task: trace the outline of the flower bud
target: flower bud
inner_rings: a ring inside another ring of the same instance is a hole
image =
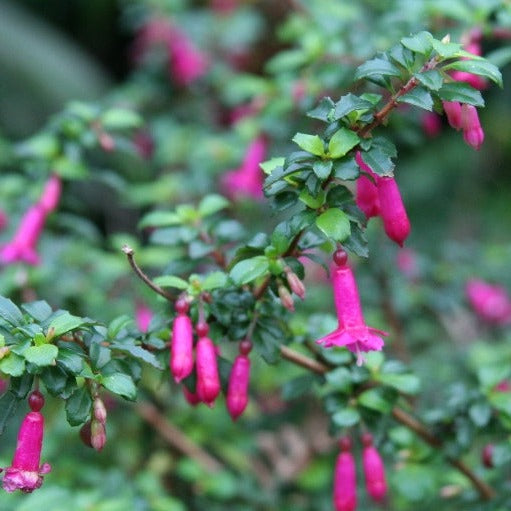
[[[452,128],[459,130],[463,127],[462,121],[461,108],[461,104],[458,102],[451,102],[443,101],[442,104],[449,123]]]
[[[106,424],[107,414],[106,408],[102,400],[98,397],[96,397],[93,402],[93,415],[95,419],[99,422],[104,425]]]
[[[248,403],[248,390],[250,378],[250,361],[248,356],[239,354],[235,359],[230,373],[229,378],[226,402],[228,411],[234,421],[243,413]]]
[[[220,382],[217,363],[217,356],[214,344],[209,337],[202,337],[197,341],[196,352],[197,393],[201,400],[209,406],[213,406],[214,402],[220,391]]]
[[[334,479],[334,487],[333,500],[335,511],[355,511],[357,505],[356,484],[356,470],[354,458],[350,451],[351,447],[351,441],[347,438],[341,444],[341,452],[337,458]]]
[[[380,207],[378,192],[375,182],[377,177],[372,170],[363,160],[360,151],[357,151],[355,158],[357,163],[361,170],[362,170],[374,178],[372,179],[362,173],[357,180],[356,187],[356,204],[363,212],[368,219],[379,215]]]
[[[174,378],[177,383],[191,374],[193,367],[193,329],[190,317],[186,314],[187,308],[182,310],[181,305],[176,304],[176,309],[179,311],[173,323],[170,364],[171,371]]]
[[[384,465],[381,457],[377,450],[373,445],[373,439],[371,434],[363,434],[362,441],[364,445],[363,454],[363,467],[366,484],[366,488],[369,495],[376,501],[380,501],[384,499],[387,492],[387,488]]]
[[[97,451],[101,451],[106,443],[106,432],[104,424],[94,419],[91,422],[91,444],[93,448]]]
[[[474,106],[466,104],[462,104],[462,117],[463,137],[466,143],[478,151],[484,140],[484,132],[481,127],[478,115],[477,110]]]
[[[200,398],[196,393],[192,393],[185,385],[182,385],[182,391],[184,396],[186,400],[190,405],[195,406],[202,401]]]
[[[60,199],[61,192],[62,186],[60,176],[53,174],[46,183],[39,201],[39,205],[45,210],[47,214],[55,210],[57,206]]]
[[[303,283],[296,274],[292,271],[290,267],[286,267],[284,270],[286,275],[286,279],[289,286],[292,291],[303,300],[306,292],[305,287]]]
[[[278,284],[278,294],[282,305],[287,309],[292,312],[294,312],[294,302],[292,297],[290,293],[286,287],[282,284]]]
[[[483,449],[481,455],[482,461],[485,467],[489,468],[493,468],[494,467],[493,458],[493,454],[494,448],[493,444],[487,444]]]

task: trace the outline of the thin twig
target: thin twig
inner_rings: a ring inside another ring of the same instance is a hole
[[[148,402],[140,402],[135,408],[138,414],[157,431],[164,440],[181,453],[196,461],[202,467],[210,472],[217,472],[223,469],[222,464],[199,446],[195,443],[174,425],[152,404]]]
[[[169,293],[154,283],[141,269],[137,264],[134,259],[134,255],[135,253],[133,249],[127,245],[122,246],[122,252],[126,255],[129,263],[136,275],[150,288],[158,294],[170,301],[173,302],[177,299],[173,294]]]
[[[393,407],[392,412],[393,418],[414,432],[428,444],[438,449],[442,447],[442,441],[434,435],[417,419],[398,407]],[[468,478],[484,500],[491,500],[495,495],[495,490],[479,478],[464,462],[459,459],[445,456],[448,463],[462,473]],[[326,374],[330,369],[328,366],[296,351],[285,346],[281,346],[280,350],[282,357],[291,362],[317,374]]]

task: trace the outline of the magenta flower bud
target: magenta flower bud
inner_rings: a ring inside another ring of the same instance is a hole
[[[354,458],[350,450],[351,446],[351,442],[341,442],[341,451],[337,458],[335,469],[334,480],[333,503],[336,511],[355,511],[357,506],[356,483],[356,468]]]
[[[463,128],[461,110],[461,104],[458,102],[451,102],[443,101],[442,104],[449,123],[452,128],[459,130]]]
[[[292,297],[290,293],[286,287],[282,284],[278,284],[278,294],[282,305],[291,312],[294,312],[294,302]]]
[[[191,319],[186,313],[187,308],[179,311],[173,322],[170,363],[170,368],[176,382],[178,383],[192,373],[194,361],[193,358],[193,329]],[[176,309],[178,308],[176,303]]]
[[[25,417],[20,428],[18,435],[15,453],[10,467],[6,468],[3,480],[3,488],[8,492],[12,492],[18,489],[24,492],[29,493],[41,486],[43,481],[43,475],[51,471],[51,467],[47,462],[40,466],[40,461],[44,428],[44,419],[42,415],[39,411],[31,411]]]
[[[485,90],[488,86],[488,81],[482,77],[478,75],[464,71],[452,71],[451,76],[455,81],[464,82],[479,90]]]
[[[153,313],[151,309],[144,304],[137,304],[135,310],[135,319],[137,327],[140,331],[146,333],[148,330],[151,321],[153,317]]]
[[[213,406],[214,402],[220,391],[220,382],[217,364],[217,356],[214,344],[209,337],[202,337],[197,341],[196,352],[197,393],[201,400],[209,406]]]
[[[12,240],[0,249],[0,264],[9,264],[18,261],[33,265],[39,264],[40,259],[36,251],[38,241],[43,228],[46,216],[46,211],[39,205],[34,205],[29,208],[24,215]]]
[[[267,143],[265,137],[260,135],[252,141],[247,150],[241,166],[237,169],[226,172],[221,178],[221,186],[225,194],[232,199],[236,199],[244,197],[250,197],[257,200],[263,198],[263,174],[259,165],[264,161],[267,150]]]
[[[368,493],[374,500],[378,502],[384,499],[387,493],[387,488],[384,465],[381,457],[377,450],[373,445],[372,435],[368,434],[363,434],[362,441],[364,445],[362,459],[363,457],[363,467],[366,484],[366,488]]]
[[[201,400],[199,396],[195,393],[190,392],[188,389],[184,384],[182,387],[182,391],[184,396],[186,400],[190,405],[195,406],[199,403],[201,402]]]
[[[106,430],[104,424],[96,420],[91,420],[91,445],[97,452],[101,451],[106,443]]]
[[[511,323],[511,298],[505,289],[501,286],[489,284],[479,279],[472,279],[467,282],[465,289],[467,299],[473,310],[481,319],[490,323],[503,325]]]
[[[466,143],[478,151],[484,140],[484,132],[480,124],[477,110],[474,106],[466,104],[462,104],[462,118],[463,136]]]
[[[384,344],[382,337],[389,334],[367,326],[364,321],[357,287],[353,273],[347,262],[347,257],[338,257],[337,253],[340,252],[345,255],[344,251],[337,251],[333,259],[337,265],[331,272],[334,298],[338,320],[338,329],[315,342],[322,344],[326,347],[335,346],[344,346],[357,355],[357,364],[361,365],[364,361],[362,352],[375,351],[380,351]]]
[[[235,421],[244,411],[248,403],[248,392],[250,377],[250,361],[248,356],[239,354],[235,359],[230,373],[229,378],[226,402],[228,411],[233,421]]]
[[[303,283],[295,273],[288,266],[284,270],[286,275],[286,279],[289,286],[292,291],[303,300],[305,297],[306,291],[305,287]]]
[[[97,397],[96,397],[93,402],[93,415],[96,421],[97,421],[104,425],[106,424],[107,415],[107,411],[105,406],[101,398]]]
[[[39,201],[39,205],[45,210],[47,214],[55,210],[59,202],[62,188],[61,180],[59,176],[53,173],[46,183]]]
[[[375,183],[377,178],[377,176],[367,164],[363,160],[360,151],[357,151],[355,158],[360,169],[370,175],[371,177],[361,174],[357,180],[356,189],[356,195],[355,200],[357,205],[364,213],[368,219],[379,215],[380,209],[380,203],[378,194],[378,190]]]
[[[422,115],[421,122],[422,128],[424,132],[428,137],[432,138],[437,136],[440,132],[442,128],[442,124],[440,116],[434,112],[426,112]]]
[[[511,381],[504,379],[506,380],[501,380],[496,386],[495,384],[494,390],[498,392],[511,392]]]
[[[388,237],[397,243],[402,247],[404,242],[410,233],[410,223],[401,196],[397,183],[393,177],[379,177],[377,183],[380,205],[380,213],[383,223],[384,229]]]
[[[488,468],[492,468],[494,467],[493,458],[493,454],[494,448],[493,444],[487,444],[483,449],[481,454],[481,458],[484,466]]]
[[[168,43],[170,58],[169,66],[172,77],[177,84],[183,86],[188,86],[206,73],[209,67],[209,62],[205,55],[196,48],[186,34],[174,27],[172,27]]]

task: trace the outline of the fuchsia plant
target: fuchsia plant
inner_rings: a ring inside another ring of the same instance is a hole
[[[377,502],[382,501],[385,497],[387,493],[387,487],[384,464],[380,455],[376,448],[374,447],[372,435],[365,433],[362,435],[363,451],[362,457],[363,461],[363,467],[366,484],[367,493]]]
[[[172,334],[171,351],[170,366],[172,375],[177,383],[191,374],[194,362],[193,357],[193,329],[190,317],[187,314],[189,307],[185,300],[177,300],[175,307],[178,314],[173,323]]]
[[[357,506],[356,481],[356,469],[354,457],[351,451],[352,443],[350,437],[342,437],[339,442],[341,451],[337,458],[334,477],[334,487],[333,500],[335,511],[355,511]]]
[[[252,348],[252,342],[245,340],[240,343],[239,350],[240,354],[235,358],[229,378],[227,394],[226,398],[227,408],[233,420],[236,420],[244,411],[248,403],[248,390],[250,378],[250,360],[248,356]]]
[[[199,338],[196,347],[196,363],[197,385],[197,394],[202,402],[212,407],[221,390],[217,362],[217,354],[212,340],[208,336],[209,328],[206,323],[199,323],[196,328]]]

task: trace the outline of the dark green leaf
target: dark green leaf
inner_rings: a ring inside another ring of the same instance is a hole
[[[52,365],[58,355],[59,350],[56,345],[50,344],[41,344],[43,345],[29,347],[23,354],[26,360],[31,363],[37,366],[41,367],[45,366]]]
[[[51,322],[48,327],[48,331],[52,330],[53,333],[53,337],[58,337],[65,333],[79,328],[91,323],[90,321],[83,318],[72,315],[67,312],[63,312],[54,318]]]
[[[123,315],[116,318],[109,324],[107,332],[107,336],[110,338],[115,338],[121,331],[134,322],[133,318],[127,315]]]
[[[202,217],[209,216],[229,206],[229,201],[224,197],[220,195],[215,194],[211,194],[204,197],[199,204],[198,209],[199,213]]]
[[[284,400],[290,400],[295,399],[311,391],[316,377],[310,374],[297,377],[285,383],[282,389],[282,396]]]
[[[469,415],[474,424],[479,427],[483,427],[487,425],[490,419],[492,414],[492,410],[488,403],[484,402],[480,402],[472,405],[469,409]]]
[[[358,398],[358,403],[363,406],[370,409],[386,414],[390,412],[392,408],[393,404],[389,400],[385,398],[383,392],[379,389],[370,389],[360,394]]]
[[[319,160],[314,162],[313,166],[313,170],[317,177],[322,180],[326,179],[329,176],[332,169],[333,163],[331,160],[323,161],[324,160]]]
[[[351,407],[347,407],[340,410],[333,414],[332,419],[333,423],[337,426],[343,428],[351,427],[357,424],[360,420],[360,414],[356,409]]]
[[[315,222],[318,228],[327,236],[338,242],[343,242],[350,234],[350,223],[346,214],[341,210],[337,208],[330,208],[316,218]]]
[[[393,171],[395,166],[390,157],[381,147],[372,147],[369,151],[362,154],[362,157],[365,163],[377,174],[381,176],[393,176]]]
[[[443,67],[444,70],[455,70],[464,71],[481,76],[485,77],[491,80],[501,87],[503,86],[502,77],[501,73],[497,67],[484,59],[478,60],[462,60],[454,62]]]
[[[335,163],[334,168],[334,177],[338,179],[345,180],[352,180],[357,179],[360,174],[359,168],[354,158],[348,158],[350,159],[340,161]]]
[[[433,37],[429,32],[423,31],[410,37],[406,37],[401,39],[401,44],[414,52],[422,54],[426,54],[432,50],[432,43]]]
[[[461,49],[461,44],[456,43],[444,42],[434,39],[432,39],[432,44],[435,51],[442,57],[446,59],[451,58],[457,55]]]
[[[307,113],[307,116],[316,119],[321,120],[325,122],[330,122],[329,116],[333,109],[335,105],[330,97],[323,97],[315,108]]]
[[[74,350],[60,346],[57,359],[57,363],[61,365],[72,373],[74,374],[78,374],[82,372],[84,362],[83,358],[76,352]]]
[[[69,397],[76,388],[76,382],[75,378],[71,378],[61,367],[57,366],[55,367],[50,367],[43,371],[41,376],[45,386],[52,395],[62,397],[64,398]]]
[[[401,392],[408,394],[415,394],[419,391],[420,387],[420,381],[418,377],[412,374],[398,374],[382,373],[377,376],[378,381],[386,385],[388,385],[396,389]]]
[[[77,426],[82,424],[87,421],[91,413],[92,399],[88,388],[85,384],[83,387],[76,389],[67,401],[65,407],[67,419],[71,426]]]
[[[160,362],[153,353],[139,346],[132,343],[126,343],[116,342],[111,344],[111,348],[114,349],[131,354],[134,357],[140,360],[149,364],[158,369],[163,369],[163,368]]]
[[[18,404],[20,400],[16,395],[9,391],[3,394],[0,398],[0,435],[2,435],[4,431],[9,419],[13,416],[16,411]]]
[[[16,395],[20,399],[24,399],[32,388],[34,377],[32,374],[25,373],[20,377],[11,377],[10,380],[9,391]]]
[[[349,92],[347,95],[341,97],[341,98],[336,104],[334,113],[331,120],[338,120],[354,111],[359,110],[368,110],[372,109],[373,105],[370,101],[361,98]]]
[[[0,296],[0,317],[13,326],[16,326],[24,323],[24,319],[20,310],[10,299]]]
[[[339,390],[343,392],[349,392],[352,385],[352,381],[351,374],[348,368],[344,367],[338,367],[330,371],[326,375],[326,380],[334,390]],[[345,362],[351,361],[351,356],[346,349],[341,350],[338,352],[343,355],[342,361]],[[325,352],[330,350],[328,348]]]
[[[401,71],[393,64],[387,60],[380,58],[376,58],[366,62],[357,68],[354,78],[355,80],[359,80],[363,78],[369,78],[385,76],[394,76],[398,77],[401,76]]]
[[[268,272],[269,264],[267,257],[261,255],[240,261],[230,270],[230,276],[237,285],[244,285],[254,280]]]
[[[438,96],[445,101],[453,101],[470,104],[476,106],[483,107],[485,103],[479,90],[475,89],[467,83],[463,82],[453,82],[451,83],[445,83],[442,88],[438,92]]]
[[[410,104],[429,111],[432,111],[433,107],[433,101],[431,95],[428,90],[422,87],[418,86],[413,89],[402,96],[398,100],[398,102]]]
[[[419,81],[423,85],[428,89],[435,91],[440,89],[444,83],[442,74],[438,70],[432,69],[434,70],[429,70],[424,72],[416,73],[415,76]]]
[[[43,300],[22,304],[21,308],[25,311],[33,318],[37,321],[44,321],[52,314],[52,309],[48,303]]]
[[[101,380],[102,385],[106,388],[112,392],[116,394],[124,397],[130,400],[136,400],[137,390],[134,383],[132,378],[126,374],[122,373],[116,373],[103,377]]]

